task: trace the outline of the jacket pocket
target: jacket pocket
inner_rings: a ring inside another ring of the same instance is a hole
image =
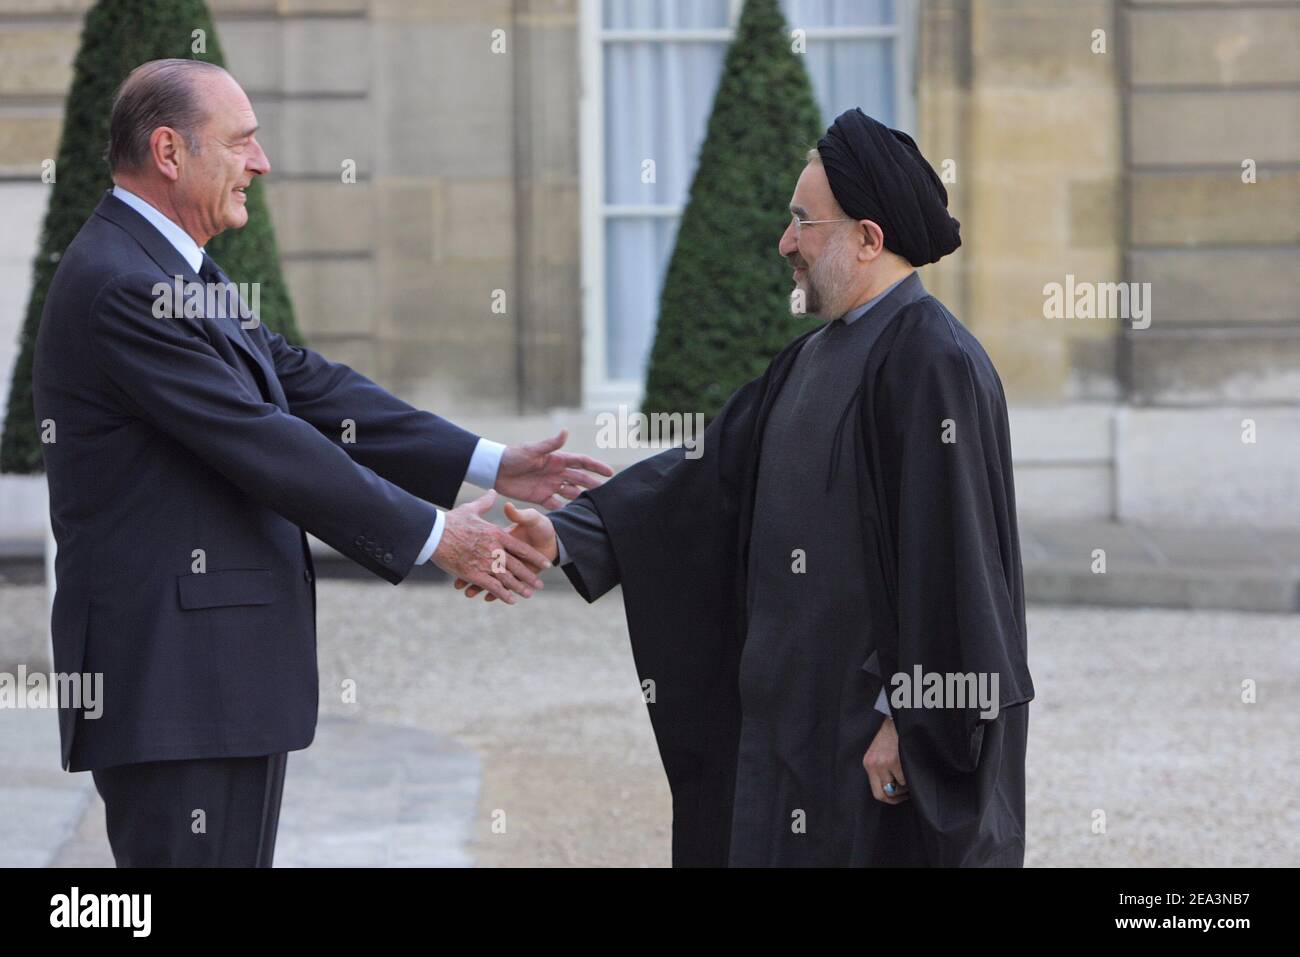
[[[178,576],[178,589],[180,604],[183,609],[196,609],[226,606],[263,605],[272,603],[275,599],[271,569],[226,569]]]

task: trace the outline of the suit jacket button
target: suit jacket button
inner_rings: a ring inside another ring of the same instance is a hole
[[[365,544],[365,540],[363,536],[359,536],[354,539],[354,546],[360,547]]]
[[[394,558],[393,553],[389,552],[383,555],[382,561],[387,565],[392,564]]]
[[[303,575],[305,582],[311,583],[313,579],[312,573],[310,569],[304,569]]]

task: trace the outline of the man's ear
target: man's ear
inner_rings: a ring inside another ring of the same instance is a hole
[[[883,232],[879,225],[872,220],[859,220],[859,242],[858,257],[859,261],[867,262],[872,261],[884,251],[884,241]]]
[[[181,161],[181,153],[185,149],[179,132],[169,127],[158,127],[150,134],[150,161],[161,174],[174,182],[178,180]]]

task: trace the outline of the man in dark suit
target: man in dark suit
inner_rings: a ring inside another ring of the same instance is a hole
[[[113,104],[108,160],[115,184],[64,253],[49,289],[36,346],[34,386],[57,550],[53,635],[56,672],[102,674],[103,714],[60,709],[62,763],[70,771],[91,770],[106,807],[109,839],[118,865],[271,866],[286,754],[312,743],[318,708],[314,573],[304,529],[394,585],[427,560],[511,603],[534,592],[545,557],[482,518],[497,492],[555,508],[612,472],[593,459],[557,451],[565,436],[511,448],[486,441],[435,415],[413,408],[351,369],[289,343],[257,322],[202,247],[216,234],[247,222],[244,189],[271,166],[256,137],[258,123],[244,91],[224,69],[196,61],[168,60],[143,64],[125,80]],[[490,490],[474,503],[451,508],[465,479]],[[178,287],[207,294],[176,297]]]

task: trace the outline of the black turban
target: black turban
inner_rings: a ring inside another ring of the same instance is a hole
[[[922,155],[913,139],[903,132],[889,128],[855,108],[840,115],[817,145],[833,194],[847,215],[855,220],[873,220],[883,229],[885,246],[918,267],[936,261],[960,247],[959,222],[947,213],[947,192],[935,171]]]

